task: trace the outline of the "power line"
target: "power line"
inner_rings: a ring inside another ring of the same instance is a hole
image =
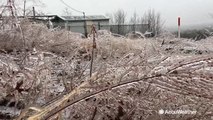
[[[76,12],[81,13],[83,14],[84,22],[85,38],[86,37],[87,39],[87,28],[86,17],[85,12],[75,9],[67,4],[67,3],[64,2],[64,0],[60,0],[64,5]]]
[[[74,11],[79,13],[83,13],[84,15],[84,12],[76,9],[72,7],[66,3],[62,0],[60,0],[63,4]]]

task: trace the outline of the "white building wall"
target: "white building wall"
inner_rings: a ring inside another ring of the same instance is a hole
[[[91,31],[91,27],[94,23],[96,26],[97,31],[100,27],[100,30],[110,30],[109,23],[109,21],[87,21],[87,32],[90,33]],[[80,22],[69,22],[68,25],[68,30],[73,31],[71,32],[76,32],[84,34],[84,22],[82,21],[78,21]]]

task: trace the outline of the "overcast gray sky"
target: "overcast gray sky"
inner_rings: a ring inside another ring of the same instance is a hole
[[[213,18],[210,17],[209,13],[213,13],[213,0],[64,0],[65,2],[74,8],[83,11],[85,11],[87,15],[104,15],[107,13],[112,13],[116,11],[116,10],[120,8],[125,10],[129,18],[135,11],[139,14],[137,15],[143,15],[146,10],[150,9],[150,8],[160,12],[167,26],[176,26],[177,24],[177,17],[181,15],[182,21],[182,25],[193,25],[205,23],[213,23]],[[63,10],[67,7],[66,6],[58,0],[40,0],[44,2],[46,5],[45,12],[52,14],[61,14]],[[82,15],[73,11],[72,14],[75,15]]]

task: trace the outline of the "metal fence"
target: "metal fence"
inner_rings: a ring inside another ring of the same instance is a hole
[[[93,24],[95,25],[97,30],[108,30],[113,33],[123,35],[129,34],[128,33],[137,31],[143,33],[145,33],[149,28],[150,27],[146,24],[130,24],[114,25],[109,25],[103,24],[105,25],[99,24]],[[63,25],[65,24],[57,24],[58,27],[59,25],[62,29],[66,29],[69,30],[73,32],[77,32],[80,33],[85,34],[85,28],[86,28],[87,28],[87,32],[90,33],[91,29],[91,26],[93,25],[88,25],[85,27],[82,23],[82,25],[79,25],[73,24],[66,26]]]
[[[107,30],[109,30],[113,33],[119,34],[121,35],[125,35],[131,32],[140,31],[138,32],[145,33],[148,29],[148,25],[146,24],[125,24],[123,25],[99,25],[98,24],[97,29],[100,30],[108,28]]]

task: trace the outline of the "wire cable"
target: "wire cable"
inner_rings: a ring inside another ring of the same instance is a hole
[[[64,0],[60,0],[63,4],[74,11],[79,13],[83,13],[84,15],[85,12],[78,10],[72,7],[66,3],[65,4]]]

